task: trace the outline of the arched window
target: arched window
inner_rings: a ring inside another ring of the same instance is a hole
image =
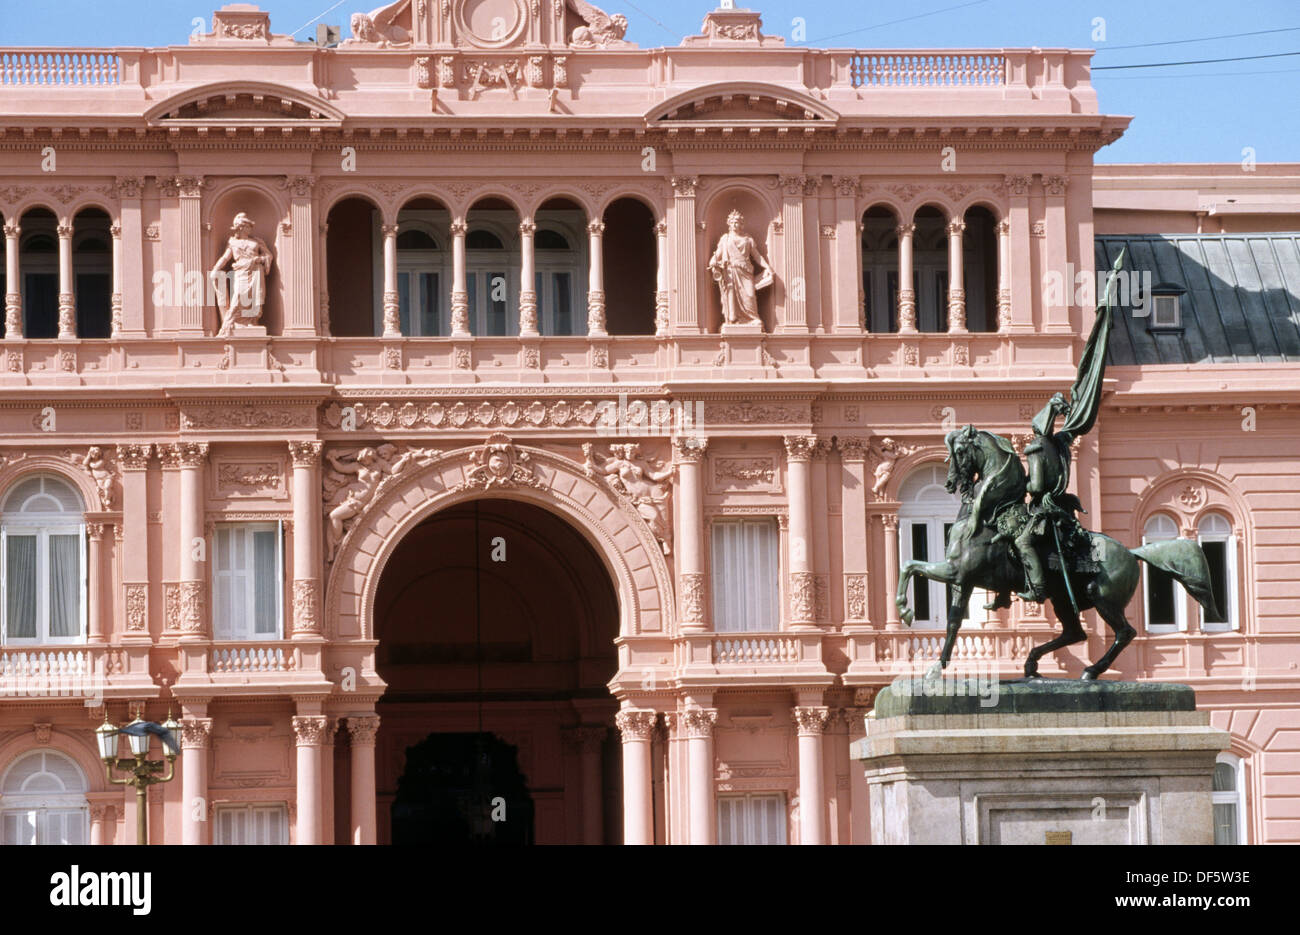
[[[1144,590],[1144,618],[1148,633],[1174,632],[1186,629],[1185,604],[1172,576],[1147,563],[1143,563],[1146,584]],[[1173,519],[1164,514],[1156,514],[1146,522],[1143,539],[1144,544],[1178,539],[1178,528]]]
[[[73,643],[83,640],[86,630],[85,532],[82,499],[68,483],[53,476],[39,475],[21,481],[5,496],[0,521],[0,550],[3,554],[3,641],[13,644]]]
[[[1237,556],[1236,541],[1231,523],[1227,517],[1218,513],[1208,513],[1198,523],[1198,537],[1209,566],[1211,586],[1219,616],[1211,619],[1207,611],[1201,608],[1201,628],[1207,631],[1239,630],[1237,577]]]
[[[1245,844],[1245,802],[1244,773],[1241,759],[1230,753],[1223,753],[1218,756],[1213,776],[1212,792],[1214,835],[1214,844],[1219,845]]]
[[[573,335],[586,333],[585,315],[575,315],[575,285],[578,257],[564,233],[553,228],[538,228],[535,237],[535,287],[537,295],[539,329],[543,335]]]
[[[61,844],[85,845],[88,837],[88,809],[86,799],[86,780],[80,768],[68,757],[51,749],[28,753],[21,757],[9,768],[0,787],[0,823],[4,845]]]
[[[430,232],[422,227],[408,227],[404,225],[397,235],[397,277],[401,334],[412,336],[433,336],[450,333],[449,322],[443,320],[440,283],[444,259],[438,249],[438,244]]]
[[[956,520],[960,504],[959,498],[945,490],[946,472],[941,465],[929,465],[916,470],[904,482],[900,490],[899,529],[900,558],[904,562],[910,559],[929,562],[943,562],[946,553],[949,533]],[[913,627],[945,629],[947,622],[947,610],[952,598],[951,587],[938,582],[915,578],[909,586],[909,603],[915,614]],[[990,601],[987,591],[977,589],[972,592],[964,624],[979,626],[988,620],[988,612],[982,608]]]

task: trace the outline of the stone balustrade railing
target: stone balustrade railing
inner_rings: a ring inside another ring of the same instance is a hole
[[[45,48],[0,50],[0,85],[54,87],[62,86],[91,87],[116,86],[122,81],[121,57],[116,53],[109,51]]]
[[[746,638],[722,638],[714,641],[714,659],[717,664],[749,664],[797,662],[801,660],[801,649],[799,641],[788,637],[750,637]]]
[[[851,55],[850,74],[853,87],[888,88],[942,87],[947,88],[1000,86],[1006,84],[1006,56],[996,52],[970,50],[941,52],[890,51],[858,52]]]
[[[260,643],[221,646],[211,651],[210,672],[217,673],[286,672],[295,670],[299,664],[291,644]]]

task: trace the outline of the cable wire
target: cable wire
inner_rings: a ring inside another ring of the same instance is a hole
[[[1300,26],[1261,30],[1191,39],[1175,40],[1114,46],[1108,45],[1097,49],[1097,53],[1130,49],[1185,44],[1218,40],[1287,32],[1300,31]]]
[[[1167,62],[1136,64],[1103,66],[1093,66],[1091,71],[1168,67],[1228,62],[1256,60],[1284,57],[1300,56],[1300,51],[1247,56],[1243,56],[1175,62]]]

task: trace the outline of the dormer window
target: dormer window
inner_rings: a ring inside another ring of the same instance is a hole
[[[1148,331],[1175,331],[1182,330],[1181,311],[1181,297],[1186,291],[1183,286],[1173,283],[1163,282],[1152,287],[1150,291],[1151,304]]]

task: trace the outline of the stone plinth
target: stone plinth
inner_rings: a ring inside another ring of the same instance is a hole
[[[900,679],[882,691],[867,722],[867,737],[854,745],[853,757],[863,763],[869,788],[872,843],[898,844],[1213,844],[1211,782],[1216,755],[1229,745],[1228,733],[1209,727],[1209,714],[1195,710],[1192,689],[1178,685],[1038,679],[1004,683],[949,679],[940,684],[943,694],[918,679]]]

